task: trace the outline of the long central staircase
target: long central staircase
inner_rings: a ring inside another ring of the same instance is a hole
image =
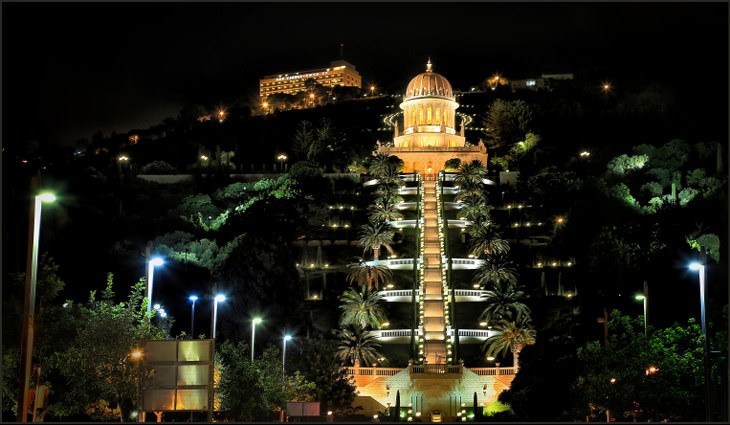
[[[423,277],[421,292],[423,296],[422,312],[423,316],[424,352],[423,357],[426,364],[446,364],[449,359],[446,343],[446,322],[443,278],[445,274],[442,265],[442,238],[440,234],[441,225],[437,195],[437,179],[432,175],[422,175],[423,180],[423,249],[422,253]]]

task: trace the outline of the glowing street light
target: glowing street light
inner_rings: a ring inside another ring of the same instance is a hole
[[[226,111],[222,108],[217,111],[216,115],[218,118],[219,122],[223,122],[226,116]]]
[[[690,270],[697,271],[699,272],[699,278],[701,313],[701,330],[703,338],[704,367],[705,385],[706,394],[705,399],[705,405],[706,421],[710,422],[710,383],[709,352],[706,328],[705,290],[705,265],[698,262],[692,262],[689,266]]]
[[[35,196],[30,212],[32,227],[29,227],[28,242],[28,258],[26,274],[23,325],[21,336],[21,373],[20,407],[18,416],[20,422],[28,422],[26,413],[30,409],[29,390],[34,340],[34,329],[37,277],[37,268],[42,207],[42,202],[55,202],[56,196],[50,193],[42,193]],[[33,177],[32,184],[34,191],[38,181],[38,177]]]
[[[251,350],[251,361],[255,360],[254,359],[254,355],[255,335],[255,331],[256,325],[261,323],[262,319],[259,317],[254,317],[252,321],[252,329]]]
[[[280,171],[284,171],[286,167],[286,161],[288,160],[288,156],[287,155],[282,153],[283,154],[279,154],[276,158],[278,162],[279,160],[280,166]]]
[[[611,87],[610,83],[606,82],[604,82],[603,84],[602,82],[601,88],[604,93],[606,93],[610,92],[612,87]]]
[[[647,297],[644,295],[639,294],[634,297],[637,300],[643,301],[643,305],[644,327],[644,332],[646,337],[647,333]]]
[[[285,370],[286,352],[287,341],[291,340],[293,336],[286,334],[288,335],[284,335],[283,340],[282,361],[282,367],[283,377],[285,380],[285,374],[286,374]]]
[[[198,296],[196,295],[191,295],[187,298],[192,302],[191,321],[191,338],[194,339],[194,327],[195,307],[196,301],[198,300]]]
[[[212,338],[215,339],[216,335],[217,310],[218,304],[218,303],[223,302],[227,299],[226,298],[225,295],[219,294],[214,297],[213,314],[212,328],[211,335],[212,333]]]
[[[164,264],[164,260],[160,257],[153,257],[148,261],[147,276],[147,296],[148,300],[147,309],[148,314],[151,311],[152,303],[154,272],[155,266],[160,266]]]
[[[132,351],[129,355],[130,359],[136,364],[137,371],[136,396],[137,409],[140,410],[142,409],[142,402],[141,398],[142,392],[141,388],[142,386],[141,371],[142,373],[141,365],[141,361],[143,358],[143,351],[138,348]],[[136,417],[138,422],[142,422],[139,412],[135,412],[138,414],[133,417]]]

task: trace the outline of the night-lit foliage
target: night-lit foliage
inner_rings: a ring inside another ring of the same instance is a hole
[[[376,363],[383,364],[382,355],[379,351],[381,347],[375,335],[369,331],[356,326],[351,326],[341,329],[338,333],[338,345],[336,358],[345,364],[370,366]]]
[[[388,253],[393,254],[394,252],[392,246],[395,233],[387,223],[381,222],[371,222],[362,226],[359,235],[360,238],[359,245],[364,248],[363,253],[370,251],[373,253],[374,260],[378,260],[381,248],[385,248]]]
[[[298,371],[284,377],[281,362],[281,353],[278,349],[271,347],[266,348],[261,356],[251,361],[249,345],[241,341],[237,343],[226,341],[218,347],[217,355],[220,361],[220,373],[219,394],[221,401],[221,409],[230,419],[238,421],[271,421],[273,417],[285,409],[287,401],[313,401],[315,393],[315,384],[302,376]]]
[[[585,414],[592,416],[603,416],[606,409],[610,409],[612,415],[620,420],[659,421],[667,419],[671,421],[685,421],[703,419],[702,380],[698,379],[702,368],[702,339],[699,326],[692,322],[685,326],[675,325],[671,327],[654,331],[645,338],[641,318],[632,319],[613,310],[609,324],[610,334],[606,348],[596,341],[588,343],[577,351],[579,358],[585,365],[584,372],[577,380],[575,386],[575,398],[582,404]]]
[[[147,312],[147,300],[144,296],[146,285],[144,280],[137,282],[132,288],[126,302],[114,302],[113,279],[109,274],[106,287],[97,299],[96,291],[92,291],[86,304],[83,308],[85,319],[69,348],[58,359],[60,372],[66,379],[62,404],[56,411],[68,414],[93,411],[97,420],[127,419],[131,410],[138,404],[138,380],[148,376],[148,371],[140,370],[140,364],[130,356],[133,351],[140,348],[145,339],[164,339],[173,319],[159,317],[154,310]],[[112,411],[104,407],[118,408]]]
[[[358,285],[364,291],[376,291],[393,279],[393,272],[387,266],[381,265],[369,265],[363,261],[359,263],[354,263],[347,266],[350,270],[348,273],[347,278],[348,283]]]
[[[354,326],[366,329],[377,329],[387,320],[382,303],[383,301],[382,296],[377,290],[366,290],[363,292],[349,288],[340,296],[341,303],[339,307],[342,312],[340,319],[340,327]]]

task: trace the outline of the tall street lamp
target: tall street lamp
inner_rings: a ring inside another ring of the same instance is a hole
[[[696,262],[692,262],[689,266],[691,270],[699,272],[700,299],[701,309],[701,330],[703,338],[704,370],[706,396],[705,397],[705,407],[706,421],[710,422],[710,377],[708,340],[706,330],[705,288],[705,265]]]
[[[255,317],[252,321],[252,327],[251,348],[251,360],[253,363],[254,357],[255,334],[256,325],[261,323],[262,319],[259,317]]]
[[[20,400],[17,418],[19,422],[27,422],[27,413],[30,408],[29,389],[32,364],[32,358],[34,339],[34,327],[36,296],[38,251],[41,220],[42,202],[54,202],[56,199],[55,195],[48,193],[43,193],[35,196],[30,211],[30,221],[33,227],[29,226],[28,243],[28,259],[26,273],[24,310],[23,325],[21,336],[21,383]],[[32,190],[35,191],[38,181],[36,176],[31,183]]]
[[[142,422],[142,413],[143,409],[142,402],[142,383],[141,362],[143,358],[143,351],[140,349],[136,349],[131,352],[129,356],[132,361],[136,364],[137,372],[137,383],[136,387],[137,397],[136,404],[137,402],[137,422]]]
[[[283,340],[282,362],[283,379],[285,379],[285,371],[286,351],[287,341],[291,340],[293,336],[286,334],[288,335],[284,335]]]
[[[635,295],[635,299],[641,301],[643,301],[643,306],[644,326],[644,332],[646,337],[647,335],[647,297],[644,295]]]
[[[225,295],[219,294],[214,297],[213,313],[212,330],[211,329],[212,338],[215,339],[216,335],[217,310],[218,303],[221,302],[225,301],[226,299]]]
[[[191,295],[187,298],[192,302],[191,321],[191,338],[194,339],[194,326],[195,310],[195,306],[197,299],[198,301],[198,296],[196,295]]]
[[[147,281],[147,296],[148,300],[147,309],[148,314],[151,311],[152,305],[154,271],[154,267],[163,265],[164,263],[163,259],[159,257],[155,257],[148,260]]]

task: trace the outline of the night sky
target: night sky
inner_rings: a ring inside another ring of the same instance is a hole
[[[250,102],[257,99],[258,78],[266,74],[327,66],[330,61],[339,58],[339,43],[344,43],[344,58],[353,63],[362,75],[364,84],[374,84],[390,92],[402,91],[409,78],[422,70],[429,55],[436,71],[445,75],[456,89],[469,89],[497,71],[509,78],[535,77],[543,73],[571,72],[586,79],[625,81],[653,79],[673,82],[693,90],[727,94],[728,24],[727,3],[604,3],[520,3],[516,4],[427,2],[354,4],[348,3],[163,3],[153,4],[131,3],[2,3],[3,144],[37,140],[42,144],[70,144],[101,129],[106,134],[153,126],[166,117],[174,117],[184,104],[196,103],[208,106]]]

